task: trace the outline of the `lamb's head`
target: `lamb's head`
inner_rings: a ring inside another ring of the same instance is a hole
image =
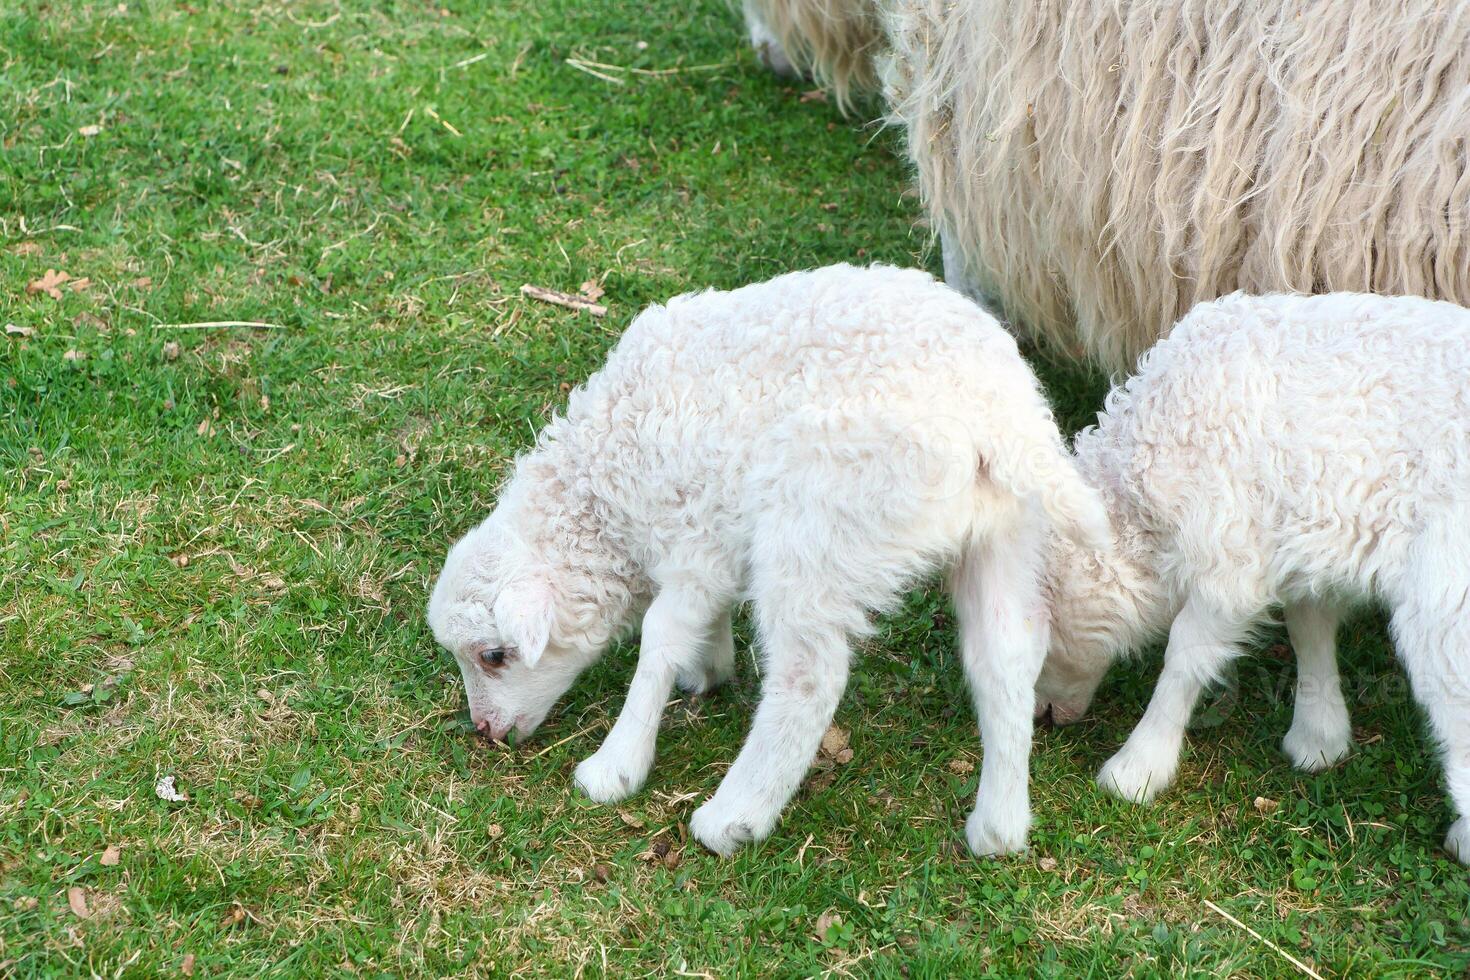
[[[500,741],[512,731],[522,738],[533,732],[583,671],[598,659],[607,644],[607,631],[584,628],[598,613],[597,604],[526,546],[499,515],[493,515],[453,546],[431,594],[427,618],[437,641],[455,657],[463,677],[472,721],[481,732]]]
[[[1051,613],[1051,637],[1047,656],[1036,687],[1035,715],[1038,720],[1065,726],[1083,718],[1111,665],[1167,623],[1167,601],[1157,577],[1149,568],[1139,536],[1125,531],[1116,545],[1105,552],[1085,551],[1060,536],[1054,537],[1045,581]]]

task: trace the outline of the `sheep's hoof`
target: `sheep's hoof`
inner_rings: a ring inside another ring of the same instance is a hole
[[[699,808],[690,819],[689,830],[698,842],[712,852],[723,857],[729,857],[746,844],[763,839],[769,833],[770,827],[763,828],[747,815],[728,813],[725,808],[711,799]]]
[[[1462,818],[1451,827],[1445,844],[1445,848],[1449,854],[1461,863],[1470,866],[1470,818]]]
[[[1023,813],[1019,822],[1013,815],[1000,820],[993,814],[983,813],[978,807],[968,818],[966,824],[966,839],[971,852],[979,858],[1026,853],[1029,825],[1029,818]]]
[[[600,752],[579,763],[574,774],[575,785],[589,798],[596,802],[605,804],[619,802],[630,797],[640,789],[646,775],[634,772],[626,764],[626,760],[607,760]]]
[[[1294,724],[1283,741],[1283,749],[1295,768],[1305,773],[1317,773],[1335,766],[1350,754],[1352,746],[1350,729],[1327,731],[1315,726],[1298,727]]]
[[[1148,758],[1146,754],[1126,746],[1105,763],[1098,776],[1098,783],[1103,789],[1125,801],[1143,804],[1149,804],[1172,783],[1177,767],[1177,759]]]
[[[778,77],[786,79],[797,79],[801,77],[801,73],[793,64],[780,44],[774,40],[763,40],[754,45],[757,57],[766,68]]]

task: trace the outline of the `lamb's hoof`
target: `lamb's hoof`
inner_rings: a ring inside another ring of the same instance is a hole
[[[574,780],[579,789],[589,798],[596,802],[605,804],[619,802],[632,796],[640,789],[646,776],[646,770],[640,773],[629,767],[625,760],[609,760],[600,752],[579,763],[574,774]]]
[[[746,814],[733,813],[712,798],[698,809],[690,819],[689,830],[698,842],[713,853],[723,857],[729,857],[746,844],[764,839],[772,828]]]
[[[998,857],[1026,852],[1029,827],[1029,820],[1024,813],[1019,821],[1014,816],[998,819],[995,814],[983,813],[978,807],[968,818],[966,824],[966,839],[971,852],[978,857]]]
[[[1461,818],[1451,828],[1445,843],[1445,849],[1453,857],[1461,863],[1470,866],[1470,818]]]
[[[1098,783],[1103,789],[1125,801],[1148,805],[1173,782],[1177,769],[1177,758],[1165,758],[1160,754],[1154,758],[1126,746],[1106,762],[1098,776]]]
[[[1305,773],[1317,773],[1335,766],[1351,753],[1352,745],[1350,727],[1345,726],[1340,730],[1325,731],[1315,726],[1298,727],[1294,724],[1283,741],[1283,749],[1295,768]]]

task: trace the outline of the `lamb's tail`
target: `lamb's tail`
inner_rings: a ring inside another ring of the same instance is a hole
[[[1087,482],[1079,471],[1075,460],[1063,444],[1050,412],[1039,392],[1030,392],[1039,405],[1019,413],[1006,413],[1009,424],[990,427],[991,438],[981,448],[991,479],[1023,498],[1035,496],[1058,531],[1082,547],[1094,550],[1107,550],[1112,544],[1113,534],[1106,506],[1099,492]],[[1018,424],[1015,414],[1031,420],[1031,424]]]

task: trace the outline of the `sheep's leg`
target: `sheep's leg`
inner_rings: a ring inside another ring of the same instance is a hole
[[[837,485],[837,475],[781,445],[769,466],[753,475],[749,496],[773,501],[754,529],[750,581],[753,613],[763,660],[762,694],[746,742],[714,794],[692,815],[689,826],[694,838],[721,856],[769,835],[809,767],[845,689],[849,667],[851,630],[864,624],[864,575],[875,576],[892,563],[874,551],[872,537],[879,520],[863,511],[845,511],[825,488]],[[811,492],[784,500],[768,488],[776,486]]]
[[[743,6],[749,40],[759,59],[770,71],[782,78],[797,78],[801,74],[792,63],[775,33],[764,20],[759,11],[756,4],[746,0]]]
[[[1293,723],[1283,743],[1284,750],[1296,768],[1306,772],[1317,772],[1335,765],[1349,754],[1351,747],[1351,724],[1339,677],[1335,639],[1341,613],[1334,607],[1312,601],[1289,604],[1285,610],[1285,621],[1298,666]]]
[[[972,544],[961,557],[952,576],[952,590],[961,631],[962,658],[974,699],[984,753],[975,809],[967,821],[966,834],[971,851],[983,857],[1025,851],[1031,818],[1029,802],[1029,771],[1036,683],[1043,662],[1048,634],[1045,606],[1040,594],[1043,528],[1029,517],[1015,528],[995,532],[988,540]]]
[[[589,798],[602,803],[617,802],[641,789],[654,759],[658,727],[677,676],[692,670],[700,663],[713,624],[717,623],[724,607],[707,596],[682,590],[664,590],[654,600],[644,616],[638,664],[623,708],[600,750],[577,766],[574,779]]]
[[[1198,698],[1206,685],[1219,679],[1225,667],[1240,653],[1237,642],[1243,623],[1213,612],[1196,595],[1188,600],[1172,625],[1162,672],[1145,715],[1120,751],[1105,764],[1098,777],[1099,784],[1120,798],[1147,804],[1172,783],[1176,774],[1185,732]]]
[[[763,691],[746,744],[712,797],[692,815],[690,830],[700,842],[720,855],[767,836],[806,774],[845,689],[849,670],[850,638],[870,629],[866,610],[889,606],[898,587],[930,571],[973,522],[973,497],[948,488],[973,486],[977,462],[941,439],[940,422],[927,415],[908,426],[896,424],[892,406],[886,406],[870,418],[849,414],[841,433],[846,452],[827,452],[833,436],[822,414],[813,427],[799,414],[768,437],[764,458],[752,468],[742,493],[760,506],[751,535],[749,579],[752,609],[764,660]]]
[[[735,654],[731,612],[726,610],[714,626],[698,662],[680,670],[676,676],[676,683],[680,689],[691,695],[702,695],[732,680],[735,674]]]
[[[1398,653],[1405,666],[1415,697],[1424,709],[1442,749],[1447,789],[1459,817],[1448,833],[1445,849],[1462,863],[1470,866],[1470,514],[1444,527],[1431,527],[1415,545],[1402,590],[1403,596],[1393,613],[1392,626]]]
[[[790,797],[796,792],[833,717],[847,681],[850,652],[844,638],[837,631],[826,635],[810,630],[810,625],[793,621],[762,629],[767,672],[762,695],[747,742],[715,793],[690,819],[690,832],[709,849],[726,857],[745,843],[761,840],[770,834]]]
[[[944,281],[950,287],[982,305],[988,307],[987,298],[976,280],[969,275],[961,250],[949,232],[941,229],[940,242]]]

